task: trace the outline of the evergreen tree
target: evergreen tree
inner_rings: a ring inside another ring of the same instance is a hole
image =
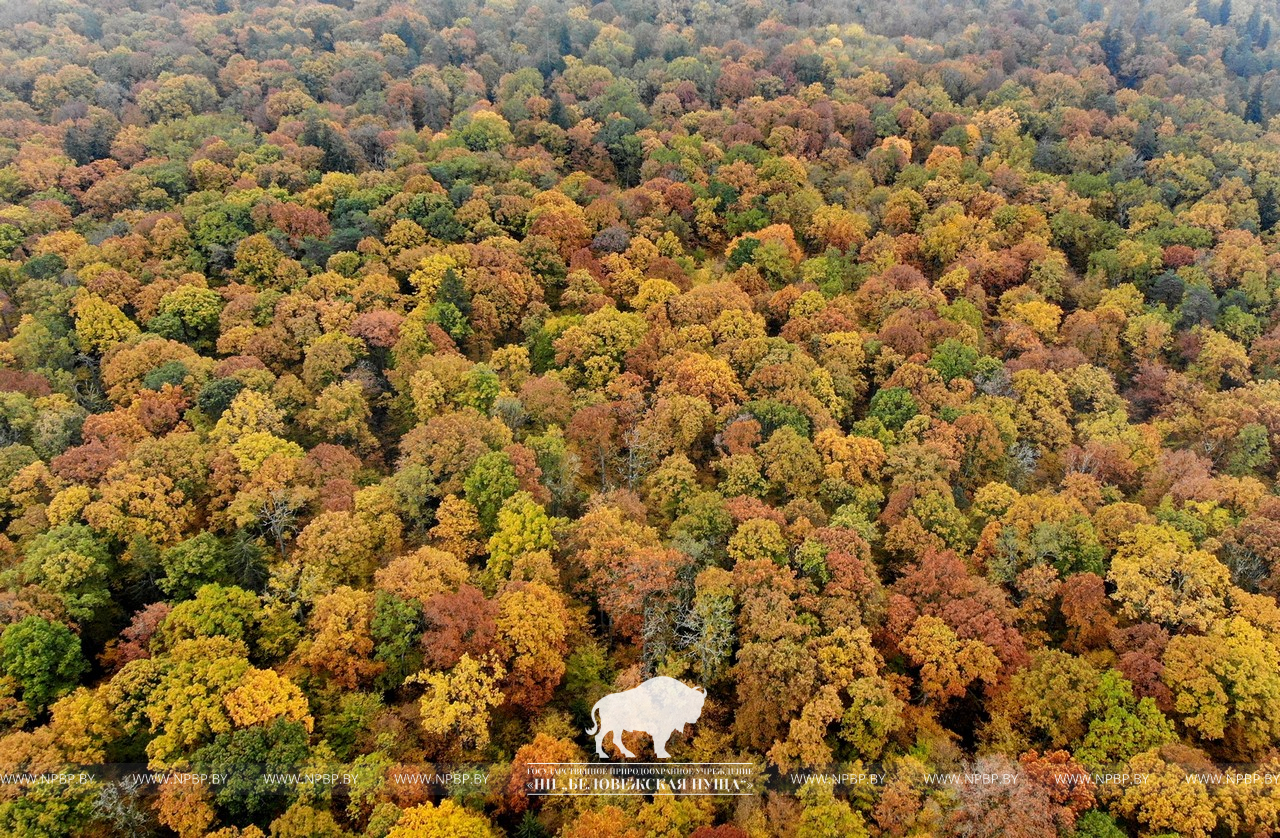
[[[1261,9],[1260,5],[1255,5],[1252,10],[1245,24],[1245,33],[1251,41],[1256,42],[1260,30],[1261,22]]]
[[[1263,124],[1264,120],[1261,82],[1259,80],[1254,86],[1246,107],[1244,116],[1246,120],[1255,124]]]
[[[1272,189],[1265,189],[1258,197],[1260,228],[1262,232],[1270,232],[1280,218],[1280,206]]]

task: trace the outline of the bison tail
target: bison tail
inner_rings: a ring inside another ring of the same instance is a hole
[[[598,718],[598,710],[600,702],[598,701],[592,708],[590,715],[593,723],[591,728],[585,731],[589,735],[595,735],[599,729],[600,721]]]

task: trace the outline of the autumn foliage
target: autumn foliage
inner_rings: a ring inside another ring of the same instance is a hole
[[[1274,6],[1252,0],[1106,2],[571,2],[279,3],[256,0],[36,0],[0,4],[0,775],[144,764],[156,772],[226,772],[228,784],[127,794],[108,781],[27,788],[0,782],[0,835],[740,838],[859,836],[1266,836],[1280,832],[1276,788],[1194,782],[1223,764],[1280,771],[1280,59]],[[703,717],[668,744],[676,761],[759,763],[771,783],[759,797],[538,798],[521,781],[530,763],[586,760],[593,704],[660,674],[706,689]],[[404,779],[460,765],[484,767],[489,785],[461,791]],[[261,776],[314,770],[351,774],[350,786],[269,788]],[[808,770],[881,773],[884,782],[856,789],[786,779]],[[1009,774],[1006,787],[938,783],[948,771]],[[1106,773],[1148,776],[1142,785],[1097,782]]]

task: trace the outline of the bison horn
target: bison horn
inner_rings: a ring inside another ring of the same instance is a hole
[[[699,692],[704,696],[706,696],[707,692],[704,687],[698,687],[694,689],[696,690],[695,691]]]

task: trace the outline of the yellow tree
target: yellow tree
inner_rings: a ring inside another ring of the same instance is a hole
[[[675,795],[666,784],[662,784],[649,803],[642,805],[636,817],[637,824],[646,836],[653,838],[684,838],[702,826],[709,824],[713,818],[713,812],[708,800]]]
[[[476,659],[465,653],[450,671],[427,671],[411,677],[406,683],[418,683],[425,687],[419,703],[421,722],[424,731],[436,737],[449,738],[468,748],[483,748],[489,743],[489,713],[504,701],[504,695],[497,685],[506,674],[502,665],[492,656]]]
[[[362,519],[351,511],[324,512],[312,519],[297,537],[297,551],[294,558],[315,577],[315,582],[322,588],[336,584],[363,584],[372,575],[378,559],[374,535]]]
[[[1132,776],[1143,775],[1143,781],[1126,785],[1110,803],[1111,810],[1140,824],[1145,835],[1170,833],[1191,838],[1208,838],[1217,823],[1215,807],[1207,785],[1197,782],[1189,782],[1187,770],[1175,762],[1166,760],[1158,749],[1137,754],[1130,760],[1124,770]]]
[[[51,719],[49,726],[52,736],[68,762],[83,764],[99,763],[105,760],[107,745],[122,733],[102,690],[93,691],[82,687],[60,699],[50,707]]]
[[[436,513],[437,524],[430,530],[430,535],[439,548],[464,560],[480,555],[484,549],[484,544],[481,538],[481,524],[475,507],[466,500],[450,493],[443,499]]]
[[[1225,599],[1230,589],[1229,570],[1213,554],[1194,548],[1189,535],[1167,524],[1140,524],[1131,530],[1113,556],[1108,578],[1115,586],[1114,598],[1120,602],[1125,616],[1135,619],[1143,619],[1173,627],[1206,631],[1215,620],[1225,614]]]
[[[555,549],[555,541],[551,528],[551,522],[543,509],[528,492],[518,492],[505,500],[498,513],[496,530],[488,543],[489,553],[488,570],[492,580],[501,581],[510,576],[513,565],[518,558],[527,554]]]
[[[833,752],[826,740],[829,726],[844,715],[845,709],[840,697],[838,687],[827,685],[819,690],[812,700],[806,703],[798,717],[791,720],[787,738],[774,744],[768,753],[768,759],[782,771],[789,771],[796,767],[822,767],[832,762]]]
[[[564,675],[570,617],[561,593],[540,582],[517,582],[507,586],[498,596],[499,614],[496,621],[498,644],[506,663],[507,675],[503,682],[503,691],[512,703],[527,710],[536,710],[546,703]]]
[[[436,805],[429,802],[405,810],[387,834],[387,838],[497,838],[498,834],[483,815],[469,810],[446,798]]]
[[[254,668],[246,672],[240,684],[228,693],[222,701],[231,719],[237,727],[247,727],[258,724],[268,724],[280,718],[293,722],[299,722],[310,732],[314,726],[308,703],[300,688],[289,679],[272,670],[264,670]]]
[[[376,594],[370,591],[359,591],[343,585],[317,601],[308,625],[312,633],[310,639],[299,647],[298,654],[302,663],[328,675],[341,686],[352,691],[384,670],[385,664],[373,659],[374,643],[372,627]]]
[[[802,811],[795,833],[796,838],[823,838],[839,834],[843,838],[864,838],[869,834],[862,815],[854,811],[847,801],[836,798],[832,784],[813,781],[808,781],[797,792],[797,798],[801,805]]]
[[[99,499],[86,506],[83,517],[92,526],[126,543],[138,535],[160,545],[178,541],[194,516],[194,510],[183,492],[167,474],[148,472],[130,461],[111,467],[100,490]]]
[[[1250,362],[1247,350],[1240,344],[1226,335],[1213,329],[1199,327],[1196,331],[1201,343],[1200,352],[1195,361],[1188,369],[1189,374],[1201,381],[1212,390],[1217,390],[1225,384],[1229,386],[1246,383],[1249,379]]]
[[[341,381],[328,385],[317,397],[315,407],[303,416],[303,420],[311,430],[322,438],[339,444],[352,446],[359,452],[373,452],[377,447],[377,440],[370,431],[368,423],[371,416],[371,410],[359,383],[355,381]]]
[[[921,689],[930,701],[942,704],[953,698],[963,695],[972,683],[979,680],[989,683],[994,681],[1001,667],[1000,661],[990,647],[980,641],[972,640],[961,641],[947,624],[936,617],[924,615],[917,618],[911,629],[899,644],[910,661],[919,668]]]
[[[465,562],[448,552],[431,547],[423,547],[413,552],[395,559],[375,573],[375,587],[424,605],[436,594],[454,591],[467,580],[470,570]]]
[[[883,445],[878,439],[859,436],[845,436],[838,429],[828,428],[818,432],[814,439],[814,446],[822,458],[823,470],[826,480],[832,481],[835,487],[858,487],[869,481],[878,481],[887,455]]]
[[[138,334],[140,330],[119,308],[96,295],[82,289],[74,297],[71,310],[74,317],[77,341],[81,347],[91,353],[100,354],[115,345],[121,343]]]
[[[1268,635],[1239,616],[1214,622],[1206,635],[1181,634],[1173,638],[1165,652],[1162,678],[1174,694],[1174,709],[1184,726],[1201,740],[1222,741],[1235,759],[1250,759],[1263,754],[1280,742],[1280,651]]]
[[[1047,449],[1058,449],[1066,446],[1071,441],[1071,429],[1066,417],[1072,412],[1067,387],[1060,377],[1052,371],[1044,372],[1033,369],[1022,369],[1012,375],[1012,385],[1019,398],[1014,418],[1018,425],[1020,436]]]
[[[220,733],[231,730],[232,722],[224,704],[224,697],[242,683],[243,676],[250,668],[243,643],[220,636],[180,641],[164,660],[157,662],[144,659],[129,664],[117,677],[125,676],[131,669],[149,672],[154,684],[142,697],[144,714],[155,736],[146,747],[152,768],[169,768],[188,750]]]

